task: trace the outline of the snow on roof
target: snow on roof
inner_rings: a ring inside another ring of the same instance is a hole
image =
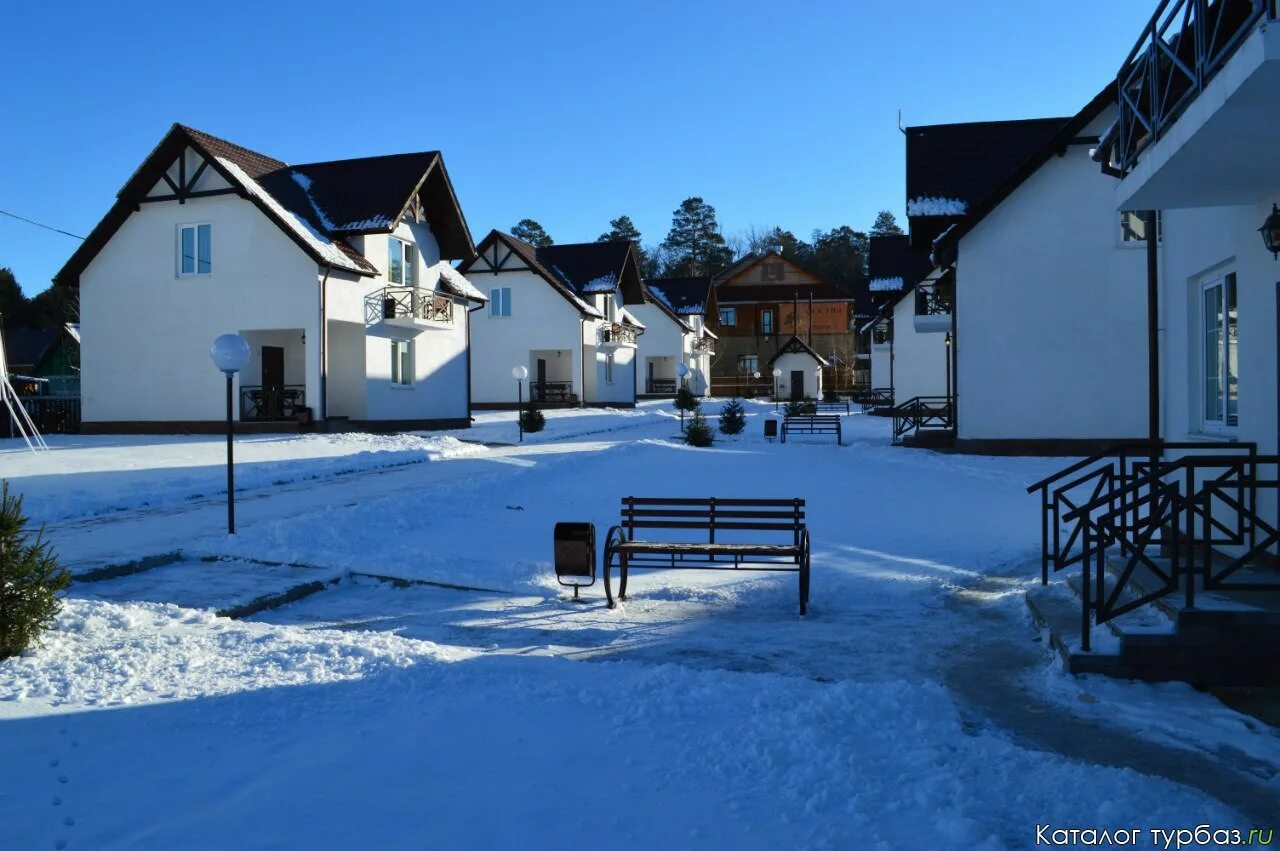
[[[584,293],[608,293],[616,290],[618,279],[616,273],[610,272],[588,281],[582,285],[581,290]]]
[[[619,307],[618,312],[619,319],[639,329],[643,330],[647,327],[637,319],[629,312],[624,308]]]
[[[287,209],[282,205],[257,182],[235,163],[223,157],[217,157],[218,162],[251,194],[265,205],[287,226],[329,264],[349,271],[364,272],[362,268],[354,263],[330,238],[320,233],[303,217]]]
[[[335,230],[335,225],[329,218],[324,211],[317,203],[311,193],[312,180],[307,176],[299,172],[293,171],[290,175],[303,191],[309,203],[316,215],[321,225],[327,230],[331,231]]]
[[[953,216],[962,215],[966,212],[967,204],[962,200],[943,197],[922,197],[908,200],[907,213],[908,217],[923,216]]]
[[[81,342],[80,325],[77,323],[66,323],[65,328],[74,341],[78,344]]]
[[[446,261],[441,261],[425,269],[427,277],[425,282],[431,285],[438,283],[458,295],[485,303],[489,299],[465,277]]]
[[[869,283],[869,290],[874,292],[893,291],[897,291],[903,289],[904,281],[903,277],[884,277],[872,279]]]

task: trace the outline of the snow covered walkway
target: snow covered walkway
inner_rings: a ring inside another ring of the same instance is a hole
[[[343,580],[299,602],[237,622],[167,603],[224,592],[183,581],[183,562],[122,579],[74,585],[59,628],[41,651],[0,664],[1,846],[20,848],[562,848],[1018,848],[1035,846],[1036,827],[1260,827],[1280,809],[1280,739],[1275,731],[1185,687],[1070,679],[1059,672],[1022,606],[1036,544],[1035,502],[1021,488],[1058,464],[1055,460],[953,457],[888,447],[886,421],[848,417],[845,448],[821,440],[768,444],[758,438],[765,406],[754,406],[748,436],[699,451],[678,445],[667,409],[551,416],[548,432],[523,446],[471,447],[424,462],[249,489],[241,500],[235,539],[223,535],[221,501],[187,498],[178,485],[118,506],[70,472],[64,489],[45,474],[28,498],[86,509],[50,526],[59,550],[74,567],[99,566],[166,552],[307,564]],[[795,615],[793,575],[645,571],[635,576],[629,603],[610,612],[597,585],[584,605],[569,603],[550,575],[551,524],[564,518],[612,525],[621,495],[805,496],[814,546],[812,615]],[[496,589],[481,593],[350,578],[351,572]],[[492,415],[468,436],[495,444],[508,429],[507,415]],[[241,561],[224,591],[244,596]]]

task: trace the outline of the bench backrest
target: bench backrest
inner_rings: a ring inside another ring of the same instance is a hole
[[[840,417],[836,415],[798,415],[785,417],[785,421],[787,425],[838,425],[840,422]]]
[[[805,501],[799,498],[781,499],[705,498],[654,498],[624,497],[621,501],[621,523],[628,540],[636,540],[636,531],[652,529],[707,531],[709,542],[717,543],[717,532],[730,531],[786,534],[797,545],[805,525]]]

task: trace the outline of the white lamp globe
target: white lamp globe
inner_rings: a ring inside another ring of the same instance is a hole
[[[684,378],[688,376],[690,371],[689,367],[683,362],[678,364],[676,369],[677,373],[680,378]]]
[[[782,370],[779,368],[773,368],[772,374],[775,378],[779,378],[782,374]]]
[[[250,348],[246,340],[237,334],[229,333],[221,335],[215,340],[210,349],[210,356],[213,363],[218,370],[229,375],[236,373],[243,369],[250,359]]]
[[[754,379],[758,379],[761,377],[761,373],[757,370],[757,371],[753,372],[753,377]]]
[[[526,367],[522,365],[518,365],[511,370],[512,377],[519,381],[525,380],[528,376],[528,371]]]

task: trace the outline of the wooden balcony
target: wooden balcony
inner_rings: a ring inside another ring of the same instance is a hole
[[[386,324],[414,328],[452,326],[455,316],[454,299],[430,290],[414,287],[386,287],[367,296],[365,300],[366,325]]]

